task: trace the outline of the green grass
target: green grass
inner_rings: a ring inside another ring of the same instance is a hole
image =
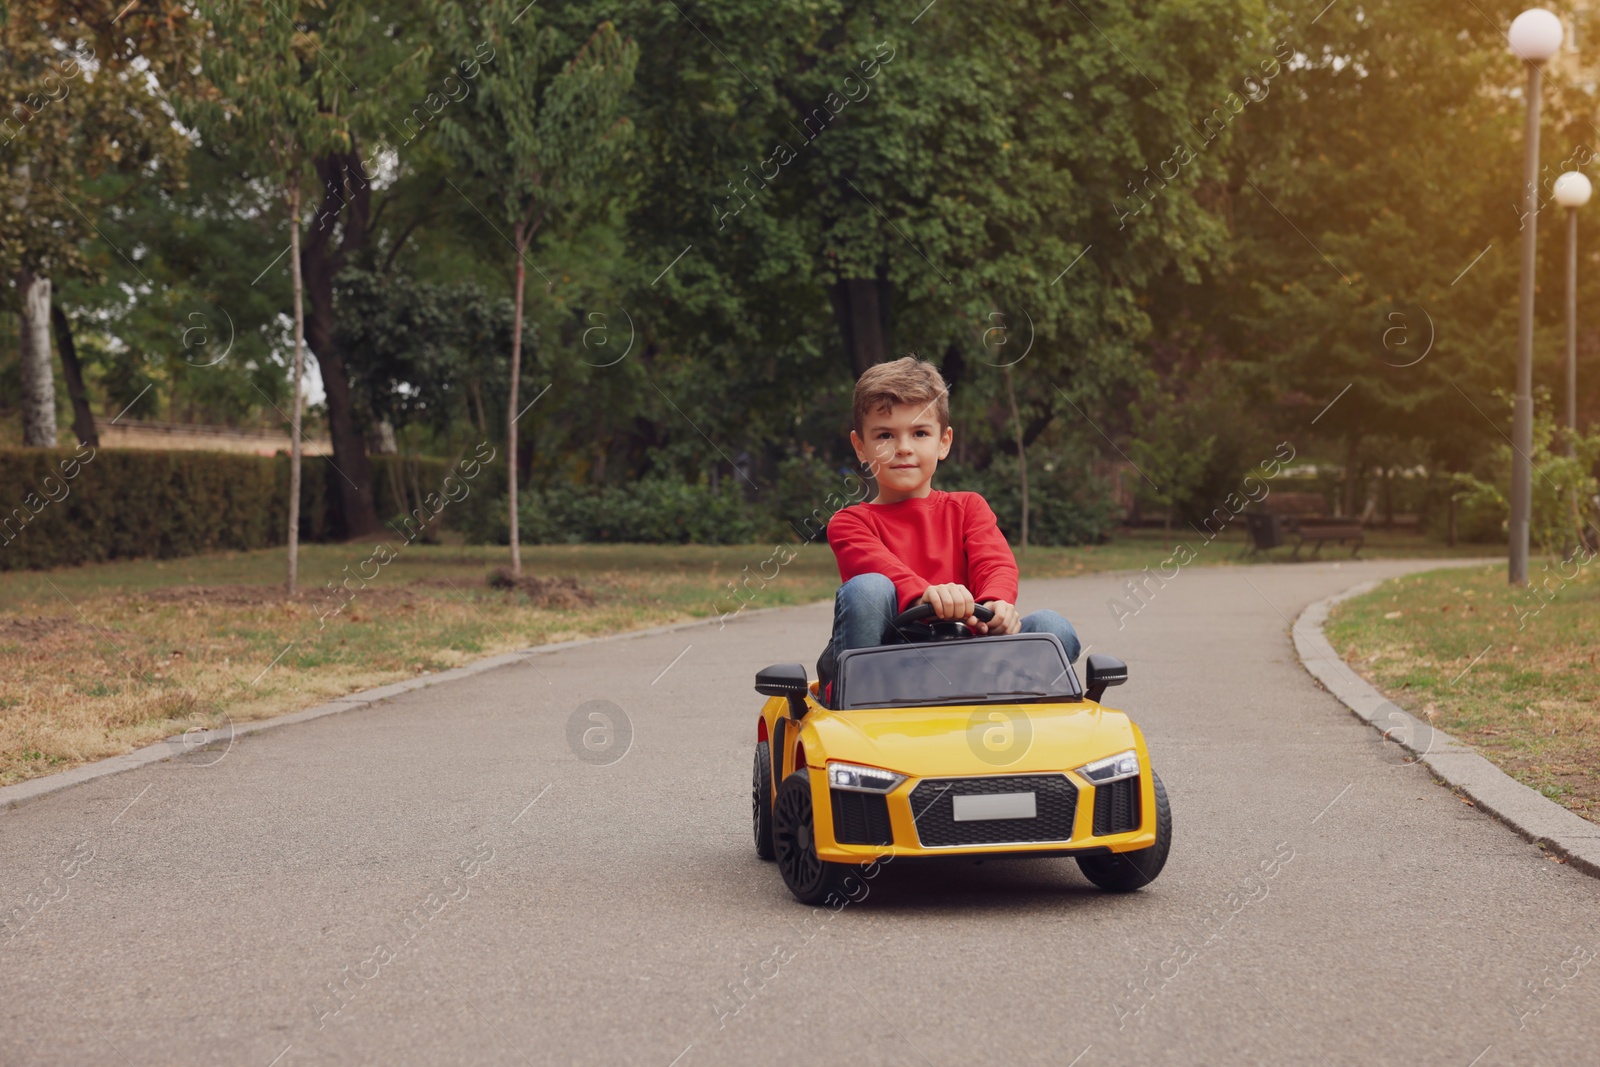
[[[1600,559],[1580,567],[1581,556],[1563,568],[1570,581],[1540,560],[1533,564],[1536,585],[1548,579],[1547,601],[1530,590],[1508,587],[1504,566],[1436,571],[1386,582],[1373,592],[1338,606],[1325,631],[1342,656],[1397,704],[1472,745],[1514,777],[1591,820],[1600,820],[1600,671],[1595,660],[1600,646]]]

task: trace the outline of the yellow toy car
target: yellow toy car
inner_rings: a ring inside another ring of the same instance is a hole
[[[753,831],[758,856],[776,862],[787,887],[804,904],[842,895],[850,874],[884,857],[1033,855],[1075,858],[1086,878],[1103,889],[1120,893],[1144,887],[1160,873],[1170,849],[1172,825],[1166,790],[1152,768],[1142,733],[1124,713],[1099,705],[1105,688],[1125,682],[1127,667],[1113,657],[1093,654],[1086,660],[1086,693],[1057,638],[1049,633],[975,637],[959,622],[928,620],[933,609],[923,604],[896,618],[891,630],[898,643],[849,651],[838,657],[831,686],[809,681],[804,665],[792,662],[767,667],[756,675],[756,690],[769,698],[761,708],[752,780]]]

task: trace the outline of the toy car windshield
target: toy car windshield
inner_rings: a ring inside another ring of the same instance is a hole
[[[942,642],[884,646],[846,651],[839,659],[837,707],[841,710],[993,703],[1068,702],[1082,699],[1082,688],[1057,638],[1048,633]]]

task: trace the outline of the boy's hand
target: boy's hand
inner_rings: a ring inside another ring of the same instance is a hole
[[[1020,632],[1020,617],[1015,606],[1002,600],[987,601],[986,606],[994,612],[994,618],[988,623],[977,622],[974,626],[969,621],[969,626],[980,634],[1006,635]]]
[[[973,617],[975,605],[972,593],[963,585],[956,583],[929,586],[917,603],[931,604],[935,609],[937,617],[941,619],[958,619],[968,622],[969,626],[977,621]]]

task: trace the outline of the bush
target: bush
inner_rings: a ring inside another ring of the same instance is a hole
[[[288,460],[222,453],[83,449],[0,450],[0,570],[39,568],[132,557],[172,558],[217,549],[255,549],[282,542],[287,508]],[[307,476],[302,487],[302,535],[313,539],[326,523],[325,488],[321,477]]]
[[[763,508],[746,503],[738,486],[726,481],[720,490],[679,480],[655,477],[642,479],[625,486],[557,486],[518,492],[519,541],[528,544],[601,542],[730,544],[758,542],[772,533],[773,522]],[[504,494],[494,508],[472,512],[468,540],[506,544],[509,540]]]
[[[1118,521],[1119,510],[1108,484],[1093,473],[1086,459],[1069,459],[1047,453],[1029,453],[1029,543],[1040,545],[1073,545],[1105,542]],[[979,471],[949,463],[941,464],[934,480],[935,488],[947,491],[975,491],[983,495],[996,515],[1001,530],[1013,545],[1021,543],[1021,496],[1016,457],[1000,455],[987,470]]]
[[[80,449],[0,449],[0,571],[73,565],[123,558],[175,558],[209,551],[258,549],[284,544],[289,480],[289,457],[178,450]],[[299,533],[306,542],[330,540],[345,528],[335,479],[342,478],[325,457],[303,457]],[[392,490],[397,478],[410,495],[434,491],[449,468],[443,461],[372,457],[379,516],[403,511],[407,506]]]
[[[779,464],[770,509],[777,528],[776,537],[786,541],[791,535],[800,539],[825,543],[827,523],[838,509],[871,497],[871,486],[851,467],[835,469],[814,454],[786,458]]]
[[[433,512],[425,506],[429,495],[443,496],[440,487],[453,468],[446,460],[380,455],[371,457],[375,509],[380,521],[387,527],[397,531],[414,529]],[[446,525],[457,526],[461,523],[460,506],[475,495],[484,473],[481,469],[478,478],[472,484],[472,491],[465,500],[445,506],[438,521],[426,526],[418,540],[432,544],[439,543],[438,531]],[[339,475],[330,470],[326,485],[330,498],[330,523],[338,517]],[[340,522],[333,525],[333,532],[341,534],[346,527]]]
[[[556,486],[519,492],[519,540],[528,544],[603,542],[726,544],[803,538],[824,539],[825,522],[839,507],[858,502],[871,492],[867,484],[811,455],[784,460],[765,501],[746,502],[743,481],[728,478],[719,489],[658,475],[621,486]],[[1117,522],[1117,508],[1108,486],[1091,472],[1086,461],[1065,462],[1047,455],[1030,463],[1030,542],[1046,546],[1104,542]],[[1000,457],[989,470],[979,471],[941,463],[934,487],[947,491],[977,491],[986,497],[1009,541],[1020,541],[1020,499],[1014,458]],[[477,490],[456,515],[470,543],[508,543],[505,494],[490,495],[486,488],[480,501]]]
[[[1573,544],[1585,540],[1600,523],[1600,483],[1593,473],[1600,462],[1600,433],[1578,434],[1574,440],[1576,457],[1569,457],[1558,442],[1558,431],[1552,416],[1545,410],[1535,414],[1533,432],[1530,534],[1531,545],[1555,556]],[[1504,491],[1510,489],[1512,448],[1507,444],[1496,447],[1491,476],[1486,480],[1466,472],[1453,475],[1459,500],[1458,531],[1468,541],[1502,541],[1506,537],[1511,505]]]

